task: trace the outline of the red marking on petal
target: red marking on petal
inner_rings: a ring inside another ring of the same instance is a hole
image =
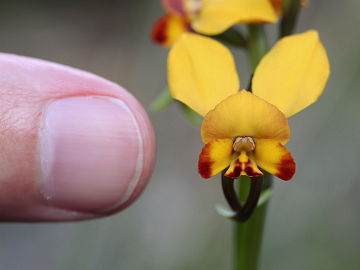
[[[247,162],[241,162],[237,159],[235,162],[233,170],[226,174],[224,175],[226,176],[234,179],[239,178],[244,172],[247,176],[252,177],[258,177],[263,175],[264,174],[260,173],[254,169],[255,164],[253,164],[250,160]]]
[[[169,15],[166,15],[162,17],[157,21],[156,21],[153,27],[151,35],[153,40],[158,43],[162,45],[166,44],[167,37],[166,32],[168,24]]]
[[[185,17],[177,16],[178,15],[167,14],[162,17],[154,24],[151,35],[153,40],[157,43],[165,47],[171,46],[179,36],[183,33],[192,31],[189,23]]]
[[[274,10],[275,10],[278,15],[281,13],[282,9],[282,0],[270,0],[272,5],[273,5]]]
[[[198,171],[203,178],[210,178],[212,173],[212,172],[211,168],[214,162],[211,160],[210,155],[210,146],[211,145],[207,144],[203,147],[202,151],[199,156],[198,167]]]
[[[240,160],[236,160],[235,162],[235,166],[232,171],[224,175],[227,177],[235,179],[240,177],[242,170],[242,166],[240,162],[238,161]]]
[[[295,172],[296,168],[296,164],[293,158],[290,153],[288,153],[282,157],[278,170],[280,171],[275,175],[278,177],[283,180],[287,181],[291,179],[293,176]]]
[[[246,172],[247,176],[252,177],[258,177],[263,175],[264,174],[255,171],[252,166],[247,166],[245,169],[245,174]]]

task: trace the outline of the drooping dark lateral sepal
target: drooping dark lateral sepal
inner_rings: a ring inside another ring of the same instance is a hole
[[[250,218],[256,208],[261,194],[263,182],[263,176],[251,178],[250,183],[250,188],[248,196],[245,202],[241,203],[236,192],[235,187],[235,180],[225,176],[223,171],[222,176],[222,184],[223,192],[228,203],[230,207],[235,213],[231,218],[238,222],[244,222]]]

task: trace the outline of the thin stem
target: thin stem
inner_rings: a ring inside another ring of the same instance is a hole
[[[257,270],[259,262],[262,241],[262,237],[265,221],[268,202],[266,202],[257,208],[246,222],[242,223],[235,223],[234,228],[234,270]],[[248,25],[248,51],[251,67],[251,72],[253,73],[263,56],[267,53],[268,49],[267,40],[265,30],[263,25]],[[250,185],[250,179],[244,176],[240,181],[240,191],[239,198],[242,202],[246,198],[247,190],[251,190]],[[271,185],[272,178],[270,174],[265,173],[263,177],[263,183],[257,183],[256,188],[262,188],[263,190],[270,187]],[[251,83],[249,83],[249,90],[251,90]]]
[[[254,212],[247,221],[242,223],[238,222],[234,222],[234,270],[257,270],[258,268],[260,254],[261,250],[262,238],[264,228],[267,209],[269,201],[267,201],[260,206],[256,208]],[[250,25],[248,27],[248,51],[251,67],[251,72],[253,73],[263,57],[267,52],[268,48],[266,34],[263,25]],[[300,7],[300,0],[283,0],[284,6],[284,14],[280,28],[280,37],[282,37],[290,34],[294,31]],[[240,181],[239,201],[244,201],[251,190],[250,183],[251,179],[243,177]],[[272,175],[265,173],[263,179],[264,179],[263,183],[258,183],[254,184],[253,189],[261,187],[263,191],[270,189],[272,185]],[[244,205],[242,211],[250,211],[245,208],[251,209],[253,206],[253,201],[250,201],[248,206]],[[251,81],[249,84],[248,90],[251,91]]]
[[[231,28],[218,35],[212,36],[211,37],[218,40],[226,43],[232,46],[243,48],[246,48],[247,46],[247,42],[243,35],[239,29]]]
[[[249,197],[247,199],[245,204],[243,208],[242,215],[238,218],[240,218],[245,221],[245,220],[249,219],[255,210],[261,193],[263,181],[263,177],[255,177],[250,180],[251,184],[250,185]]]
[[[279,34],[280,38],[292,34],[295,28],[298,16],[301,9],[301,0],[283,0],[283,16],[280,25],[280,32]]]
[[[182,110],[183,114],[190,122],[196,126],[200,126],[202,121],[199,115],[189,107],[185,104],[179,102],[179,104]]]
[[[234,270],[255,270],[258,268],[258,264],[260,255],[262,240],[263,229],[264,227],[268,202],[266,202],[255,210],[251,217],[246,222],[242,223],[235,222],[234,233],[235,234],[234,241]],[[264,182],[262,186],[264,188],[271,183],[271,174],[264,174]],[[246,183],[245,179],[241,179],[241,183]],[[248,183],[253,180],[247,179]],[[240,189],[245,185],[243,184],[241,185]]]
[[[268,49],[268,47],[265,29],[264,30],[264,25],[258,24],[249,24],[248,27],[248,50],[252,72],[253,72],[259,63],[262,58],[266,53]]]
[[[155,112],[163,110],[170,106],[172,104],[173,100],[171,96],[168,88],[165,88],[160,94],[152,103],[150,106],[150,110]]]
[[[245,202],[248,195],[250,191],[250,183],[251,179],[249,177],[245,176],[241,176],[239,180],[239,199],[241,202]]]

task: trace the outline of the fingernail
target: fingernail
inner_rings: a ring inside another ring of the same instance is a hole
[[[143,168],[142,159],[142,140],[138,124],[133,114],[127,105],[119,99],[96,96],[88,96],[86,97],[72,97],[56,100],[47,105],[43,114],[42,121],[39,133],[41,178],[41,191],[50,204],[57,207],[75,211],[90,212],[101,212],[119,205],[130,197],[136,186]]]

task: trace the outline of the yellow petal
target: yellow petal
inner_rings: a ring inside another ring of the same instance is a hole
[[[220,103],[206,115],[202,124],[201,131],[202,138],[205,143],[209,142],[215,139],[232,138],[239,136],[247,136],[257,138],[275,139],[284,143],[287,142],[290,136],[290,131],[287,120],[284,114],[273,105],[244,90],[240,91],[240,92],[229,97]]]
[[[256,140],[255,156],[257,164],[263,169],[276,176],[284,180],[290,180],[295,173],[296,165],[290,151],[279,142],[274,140],[266,139]]]
[[[159,44],[165,47],[169,47],[178,39],[180,35],[186,32],[190,31],[190,26],[185,18],[177,15],[168,14],[160,18],[154,25],[152,31],[152,39]]]
[[[236,93],[239,89],[239,81],[233,57],[228,49],[220,43],[212,39],[198,35],[188,33],[181,36],[171,49],[168,60],[168,80],[170,91],[172,97],[184,103],[203,116],[217,104],[230,95]]]
[[[220,140],[215,140],[209,143],[204,146],[201,153],[199,157],[198,168],[200,175],[205,178],[209,178],[215,175],[227,167],[230,163],[233,158],[234,160],[233,154],[233,150],[232,145],[233,143],[231,139],[223,139],[225,140],[218,139]]]
[[[317,31],[309,31],[304,33],[282,38],[265,57],[261,61],[255,72],[253,80],[253,93],[278,107],[287,117],[289,117],[305,108],[317,100],[323,91],[329,76],[329,65],[327,56],[324,48],[319,39]]]
[[[269,0],[202,0],[201,3],[200,11],[196,17],[192,21],[192,26],[196,31],[204,34],[213,35],[221,33],[232,26],[239,23],[249,23],[266,22],[273,23],[277,21],[277,16]]]
[[[246,175],[250,177],[258,177],[263,175],[263,174],[258,168],[256,164],[253,159],[249,158],[245,152],[242,152],[239,157],[233,161],[228,169],[225,174],[227,177],[235,179],[240,177],[242,175]]]

